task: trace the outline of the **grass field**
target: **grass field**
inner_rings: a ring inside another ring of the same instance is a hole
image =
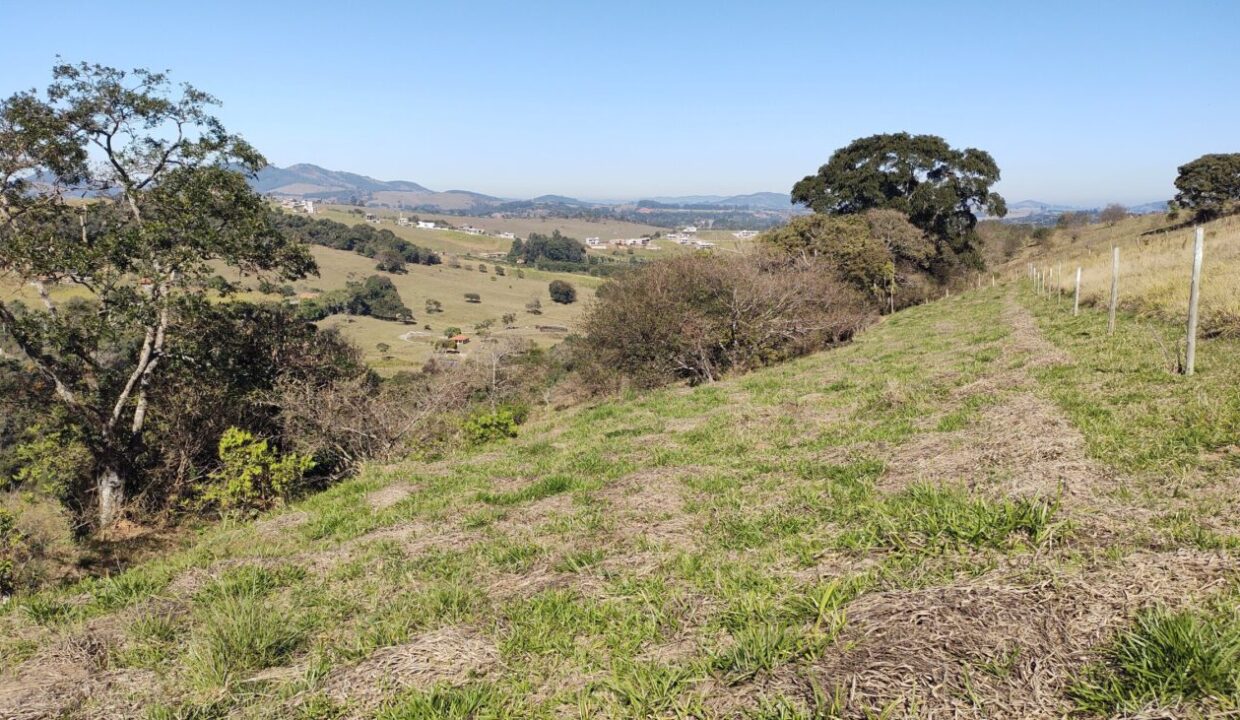
[[[1240,704],[1240,538],[1237,534],[1240,412],[1240,342],[1218,339],[1202,342],[1200,373],[1191,379],[1169,375],[1149,351],[1153,339],[1127,321],[1108,339],[1103,314],[1088,309],[1079,318],[1017,286],[968,292],[889,316],[849,346],[711,385],[635,395],[561,412],[539,410],[516,439],[470,448],[440,460],[383,466],[254,522],[232,522],[207,530],[184,550],[118,575],[14,600],[0,608],[0,716],[196,718],[674,718],[775,720],[825,718],[1216,716]]]
[[[563,326],[576,331],[581,313],[602,280],[585,275],[524,270],[522,279],[513,267],[506,267],[504,276],[495,275],[495,265],[489,261],[463,260],[462,267],[409,265],[407,274],[398,275],[376,271],[374,261],[354,253],[312,245],[311,250],[318,263],[321,275],[292,283],[297,292],[330,291],[377,274],[391,278],[406,305],[413,311],[416,322],[409,325],[367,317],[336,315],[319,322],[321,326],[338,328],[360,347],[367,362],[383,374],[419,369],[433,354],[434,343],[450,327],[458,327],[473,337],[475,325],[486,320],[495,320],[494,337],[518,337],[546,347],[563,339],[564,332],[540,332],[535,325]],[[552,279],[564,279],[578,289],[578,302],[568,305],[553,303],[547,287]],[[38,304],[38,296],[32,287],[0,281],[0,297]],[[238,299],[280,301],[283,297],[255,292],[253,278],[244,281],[251,291],[241,293]],[[59,286],[51,290],[54,297],[62,300],[76,293],[71,287]],[[519,316],[513,329],[504,329],[500,320],[509,311]],[[425,310],[428,298],[441,301],[443,312],[428,314]],[[529,314],[524,307],[535,297],[541,302],[541,314]],[[463,295],[472,292],[480,294],[481,303],[468,303]],[[467,357],[475,345],[463,345],[461,357]],[[385,353],[377,347],[381,342],[389,347]],[[478,264],[486,265],[486,273],[478,271]],[[234,280],[238,279],[233,273],[224,273]]]
[[[617,221],[590,222],[586,220],[558,218],[508,218],[468,217],[420,213],[404,213],[408,217],[415,215],[424,220],[438,220],[457,226],[470,225],[494,232],[512,232],[523,239],[532,233],[550,234],[557,229],[564,234],[584,242],[585,238],[595,236],[605,239],[638,237],[659,232],[666,233],[668,229]],[[445,253],[462,255],[509,251],[512,241],[492,236],[469,234],[446,230],[433,230],[397,226],[394,221],[400,213],[395,210],[368,208],[366,212],[374,213],[385,220],[381,226],[414,243]],[[361,216],[350,212],[348,206],[320,206],[314,217],[350,224],[364,222]]]
[[[1111,247],[1117,245],[1121,251],[1120,298],[1122,306],[1140,315],[1178,322],[1185,316],[1188,301],[1194,227],[1177,227],[1163,215],[1147,215],[1127,219],[1112,226],[1100,224],[1056,232],[1049,247],[1028,247],[1009,263],[1012,273],[1022,273],[1026,263],[1033,262],[1044,268],[1063,269],[1063,289],[1070,294],[1076,267],[1082,267],[1082,300],[1089,304],[1109,302],[1111,275]],[[1206,234],[1201,301],[1202,329],[1205,333],[1224,333],[1240,338],[1240,217],[1235,216],[1204,224]]]
[[[431,266],[409,265],[407,274],[397,275],[375,271],[373,260],[353,253],[315,246],[313,252],[320,268],[320,276],[293,283],[297,291],[330,290],[342,287],[350,280],[359,281],[371,275],[380,274],[391,278],[406,305],[414,312],[415,322],[409,325],[372,318],[339,315],[330,317],[319,324],[328,327],[336,327],[360,346],[370,364],[382,373],[419,368],[432,356],[434,340],[443,337],[445,328],[458,327],[473,337],[476,324],[488,319],[496,321],[492,332],[497,337],[521,337],[545,346],[562,340],[565,334],[539,332],[534,325],[557,325],[575,330],[585,303],[589,301],[601,280],[582,275],[523,270],[524,278],[518,278],[515,268],[507,267],[505,276],[496,276],[494,264],[484,261],[464,261],[461,268],[453,268],[446,264]],[[577,303],[562,305],[551,301],[548,289],[549,281],[557,278],[566,280],[578,289]],[[516,329],[502,329],[501,316],[509,312],[517,314]],[[543,312],[538,315],[527,313],[524,306],[534,298],[539,298]],[[439,300],[444,311],[428,315],[425,309],[427,299]],[[481,303],[466,302],[464,294],[476,291],[481,297]],[[376,347],[380,343],[388,344],[389,350],[383,353]],[[469,356],[470,345],[462,346],[463,356]],[[479,264],[486,265],[487,273],[476,269]]]

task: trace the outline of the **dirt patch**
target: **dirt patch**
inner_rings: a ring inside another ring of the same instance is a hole
[[[401,689],[429,687],[438,683],[457,685],[494,670],[499,664],[499,651],[491,640],[470,629],[454,627],[447,627],[425,633],[402,645],[380,648],[356,664],[333,671],[325,682],[324,691],[335,700],[349,703],[355,717],[368,717],[384,698]]]
[[[259,521],[254,526],[256,531],[261,535],[272,536],[283,534],[289,530],[302,526],[309,520],[309,513],[302,511],[292,511]]]
[[[616,533],[622,540],[630,542],[640,540],[671,549],[684,549],[692,546],[696,523],[694,518],[685,510],[685,495],[688,491],[679,480],[684,474],[695,472],[694,468],[652,469],[627,475],[602,490],[598,497],[611,506]]]
[[[1061,577],[1031,586],[1011,585],[998,580],[965,585],[867,594],[847,607],[848,628],[807,675],[825,689],[839,688],[849,717],[866,717],[885,712],[885,717],[951,718],[970,717],[1062,717],[1069,712],[1065,691],[1095,650],[1139,609],[1157,603],[1179,606],[1214,591],[1237,572],[1234,562],[1213,554],[1182,552],[1132,555],[1114,567],[1099,567],[1075,577]],[[791,668],[782,671],[778,682],[794,694],[807,691],[806,679]]]
[[[411,485],[400,483],[394,483],[383,488],[374,491],[365,496],[365,500],[372,509],[378,511],[394,506],[413,494],[418,488]]]
[[[889,469],[878,485],[887,490],[899,489],[918,481],[962,481],[972,489],[992,494],[1053,496],[1061,492],[1067,497],[1085,498],[1097,494],[1099,484],[1111,488],[1115,481],[1115,473],[1086,458],[1084,438],[1046,401],[1030,393],[1020,392],[1007,397],[1001,404],[984,408],[972,425],[953,433],[926,433],[895,449],[888,463]]]
[[[1036,321],[1029,311],[1017,304],[1015,300],[1008,296],[1005,302],[1002,317],[1013,329],[1007,341],[1011,352],[1025,354],[1028,359],[1025,367],[1043,367],[1062,364],[1069,364],[1073,362],[1070,355],[1047,342],[1037,326]]]

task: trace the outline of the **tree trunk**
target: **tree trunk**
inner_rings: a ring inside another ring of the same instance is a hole
[[[105,529],[114,523],[125,500],[123,479],[118,471],[112,466],[104,466],[98,474],[96,480],[96,484],[99,518],[99,530]]]

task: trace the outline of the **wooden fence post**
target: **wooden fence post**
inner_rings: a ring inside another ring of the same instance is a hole
[[[1184,373],[1187,376],[1193,376],[1195,369],[1195,362],[1196,340],[1198,321],[1198,310],[1200,286],[1200,279],[1203,257],[1204,229],[1197,226],[1195,235],[1187,327],[1187,338]]]
[[[1111,291],[1108,319],[1108,334],[1114,334],[1118,296],[1118,281],[1120,257],[1118,244],[1113,247]]]
[[[1079,306],[1081,282],[1081,274],[1082,272],[1081,267],[1078,266],[1075,277],[1075,287],[1073,311],[1073,317],[1077,316],[1079,313]]]

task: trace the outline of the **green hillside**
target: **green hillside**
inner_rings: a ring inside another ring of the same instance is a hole
[[[609,718],[1042,717],[1221,713],[1240,702],[1236,512],[1240,425],[1240,344],[1206,340],[1192,380],[1167,374],[1149,328],[1127,323],[1108,341],[1104,316],[1089,311],[1077,319],[1021,290],[1000,287],[966,294],[892,315],[846,347],[707,386],[667,390],[534,417],[516,440],[485,445],[439,461],[382,466],[257,522],[215,526],[178,552],[120,575],[14,601],[0,609],[0,717],[301,718]]]
[[[459,328],[473,336],[475,324],[488,320],[495,321],[494,336],[528,339],[545,346],[563,339],[565,332],[539,332],[538,325],[575,329],[583,307],[601,281],[586,275],[523,270],[520,277],[512,267],[507,267],[503,276],[496,275],[494,263],[481,261],[487,272],[479,272],[478,261],[469,261],[456,268],[447,265],[408,265],[405,275],[376,272],[374,260],[353,253],[316,246],[311,249],[319,266],[319,275],[292,284],[300,293],[341,288],[348,282],[376,274],[391,278],[405,304],[414,312],[415,322],[411,324],[338,314],[320,322],[322,326],[338,328],[361,348],[369,364],[384,372],[420,367],[433,353],[433,344],[450,326]],[[568,306],[552,302],[547,288],[551,280],[559,278],[572,283],[579,291],[577,302]],[[505,329],[500,321],[505,313],[518,314],[513,329]],[[526,304],[536,297],[541,304],[541,314],[527,313]],[[439,300],[443,312],[426,313],[426,300]],[[480,303],[467,302],[465,293],[478,293]],[[389,346],[385,352],[377,349],[379,342]]]

